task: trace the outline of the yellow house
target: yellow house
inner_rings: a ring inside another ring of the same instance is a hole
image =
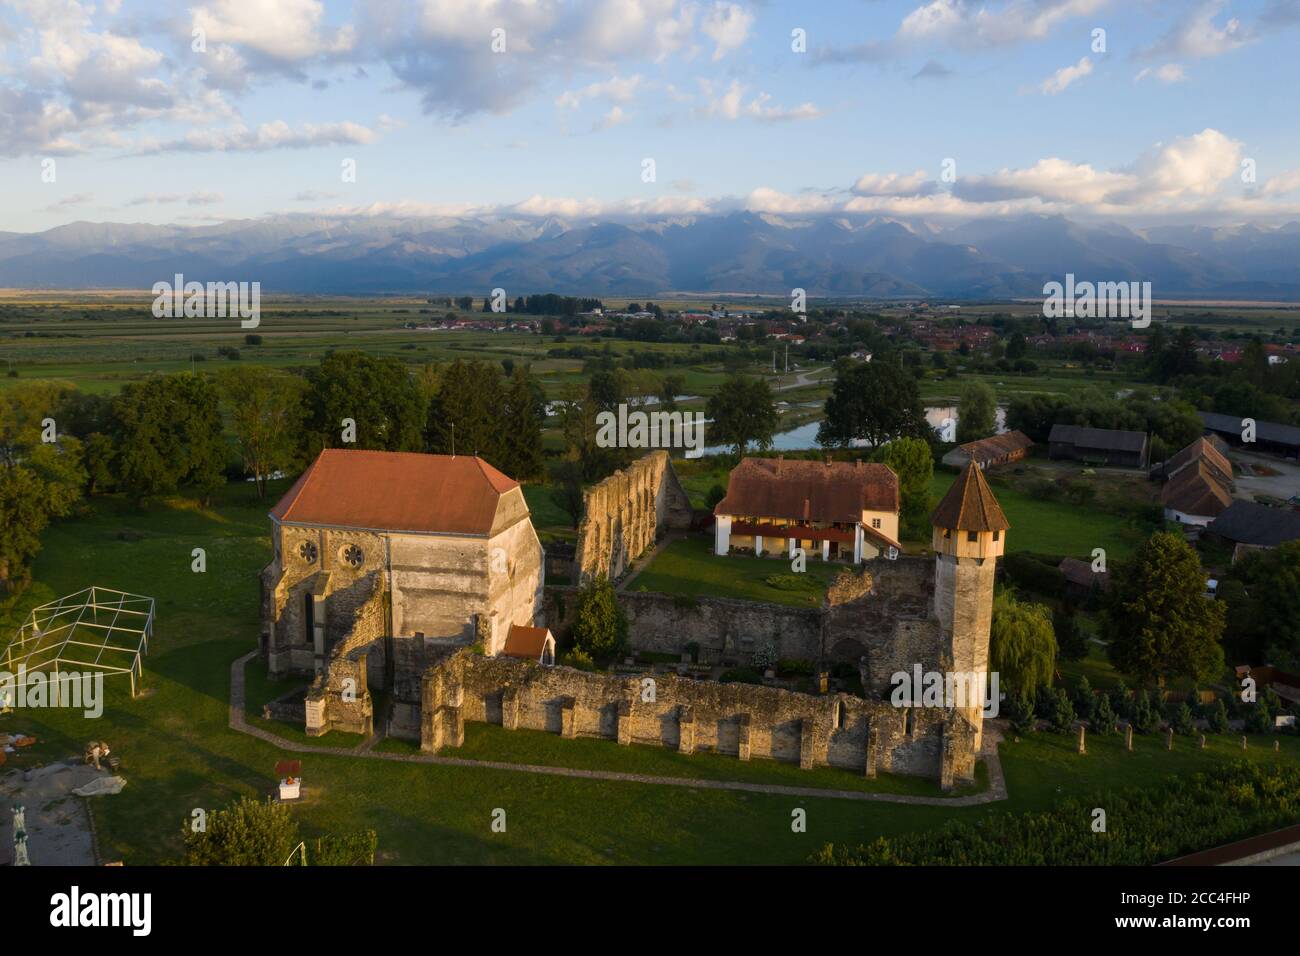
[[[902,549],[898,541],[899,517],[899,488],[897,476],[888,466],[876,463],[791,460],[780,458],[745,458],[730,474],[726,497],[715,507],[715,554],[725,555],[733,551],[793,555],[798,547],[808,554],[819,552],[823,560],[846,560],[855,564],[877,557],[896,558]]]

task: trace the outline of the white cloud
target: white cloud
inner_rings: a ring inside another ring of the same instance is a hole
[[[715,2],[706,14],[701,25],[701,31],[715,42],[715,49],[712,58],[715,62],[725,57],[728,53],[741,47],[747,39],[754,20],[753,13],[736,3],[728,2]]]
[[[1263,194],[1269,196],[1282,195],[1294,192],[1300,191],[1300,168],[1295,168],[1270,177],[1264,184],[1261,190]]]
[[[1139,55],[1150,58],[1178,57],[1187,58],[1202,58],[1215,57],[1237,49],[1253,41],[1254,37],[1237,18],[1228,18],[1221,26],[1213,22],[1223,8],[1222,0],[1208,0],[1187,13],[1175,26],[1153,45]]]
[[[602,98],[612,102],[626,104],[632,100],[643,83],[643,77],[639,74],[626,77],[613,76],[609,80],[596,82],[575,90],[566,91],[556,98],[555,105],[562,109],[578,109],[584,100]]]
[[[809,101],[794,107],[788,108],[771,105],[771,95],[761,91],[746,100],[747,86],[738,80],[733,80],[724,91],[717,92],[711,80],[701,79],[700,84],[706,103],[696,110],[698,116],[732,121],[747,118],[768,122],[814,119],[822,116],[822,111]]]
[[[1169,85],[1185,81],[1187,77],[1183,67],[1174,63],[1168,63],[1155,68],[1148,67],[1142,69],[1135,77],[1135,82],[1139,82],[1149,77],[1153,78],[1162,84]]]
[[[260,124],[255,130],[240,126],[227,129],[194,129],[181,138],[162,142],[142,141],[140,152],[148,153],[169,152],[216,152],[261,151],[288,148],[297,149],[328,145],[352,144],[363,145],[375,141],[379,135],[367,127],[350,121],[318,124],[304,124],[295,129],[282,120]]]
[[[1090,57],[1084,56],[1076,64],[1059,69],[1041,83],[1038,90],[1045,95],[1055,95],[1060,93],[1076,81],[1091,74],[1093,70],[1093,65]]]
[[[325,26],[325,6],[318,0],[210,0],[191,9],[191,29],[203,29],[210,49],[216,45],[227,45],[241,48],[271,60],[295,63],[325,55],[343,53],[352,49],[356,41],[355,31],[350,25],[331,30]]]
[[[966,47],[999,47],[1044,38],[1065,21],[1097,12],[1107,5],[1108,0],[1013,0],[999,5],[971,0],[933,0],[916,8],[903,19],[895,39],[903,43],[928,43],[936,41]]]
[[[193,206],[217,204],[223,202],[224,198],[220,193],[205,191],[199,191],[186,194],[172,193],[150,193],[130,200],[125,205],[129,207],[148,205],[163,205],[183,203]]]
[[[923,170],[918,170],[910,174],[890,173],[886,174],[868,173],[860,177],[852,187],[852,192],[861,196],[909,196],[927,194],[933,192],[937,189],[934,179]]]

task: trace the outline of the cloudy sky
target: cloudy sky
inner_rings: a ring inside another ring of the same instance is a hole
[[[208,0],[190,5],[133,0],[0,0],[0,230],[34,231],[78,220],[196,224],[280,214],[509,214],[624,217],[743,208],[782,213],[818,211],[924,217],[936,222],[1043,211],[1124,221],[1279,222],[1300,218],[1300,0],[797,0]]]

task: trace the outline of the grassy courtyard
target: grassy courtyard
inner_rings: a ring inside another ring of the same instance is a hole
[[[1074,755],[1072,738],[1042,734],[1002,747],[1010,801],[968,808],[930,807],[673,787],[538,775],[479,767],[441,766],[349,757],[302,755],[306,799],[293,808],[306,836],[371,826],[378,832],[381,862],[447,864],[615,863],[622,864],[800,863],[826,841],[858,843],[882,835],[938,826],[948,819],[1045,808],[1066,791],[1145,785],[1240,755],[1235,737],[1217,740],[1203,753],[1182,737],[1171,755],[1157,737],[1138,738],[1136,754],[1124,754],[1119,737],[1090,740],[1088,757]],[[35,734],[39,744],[11,758],[1,772],[80,755],[87,739],[105,739],[122,759],[123,793],[91,800],[104,858],[134,864],[158,863],[180,855],[182,824],[196,807],[217,808],[240,795],[269,795],[280,749],[227,728],[230,662],[255,646],[258,623],[257,571],[271,555],[266,508],[242,485],[229,487],[212,510],[178,502],[141,512],[115,499],[93,499],[80,514],[48,529],[25,607],[95,584],[152,595],[158,600],[158,626],[145,666],[146,696],[131,700],[123,682],[110,679],[104,716],[95,721],[65,710],[17,711],[0,717],[0,730]],[[845,771],[803,772],[792,767],[706,755],[694,757],[600,741],[575,741],[473,726],[459,756],[665,775],[826,785],[931,794],[931,783],[884,777],[871,784]],[[1281,758],[1271,752],[1271,740],[1253,737],[1247,760],[1300,758],[1300,738],[1284,738]],[[247,670],[250,700],[272,697],[288,687],[268,684],[253,663]],[[799,805],[808,810],[807,833],[791,833],[791,811]],[[493,833],[489,825],[495,808],[507,810],[507,833]],[[208,551],[206,574],[189,570],[194,547]],[[11,608],[4,632],[8,634],[21,608]],[[380,748],[401,753],[404,743]]]
[[[794,574],[791,570],[791,561],[786,555],[757,557],[734,554],[720,556],[713,554],[711,535],[697,535],[668,542],[654,559],[629,585],[630,590],[668,593],[688,597],[722,597],[781,604],[799,607],[820,607],[828,585],[848,565],[838,562],[823,562],[819,555],[807,554],[805,572]]]

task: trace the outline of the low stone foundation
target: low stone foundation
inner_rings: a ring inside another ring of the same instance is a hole
[[[421,750],[432,752],[462,743],[466,721],[551,732],[568,738],[589,737],[669,747],[684,753],[708,752],[797,763],[805,769],[830,765],[874,776],[879,771],[937,779],[945,790],[974,779],[974,728],[956,711],[928,708],[899,709],[884,700],[868,700],[844,694],[816,696],[750,684],[724,684],[665,675],[650,677],[592,673],[505,658],[487,658],[462,650],[443,659],[426,670],[422,684]]]

